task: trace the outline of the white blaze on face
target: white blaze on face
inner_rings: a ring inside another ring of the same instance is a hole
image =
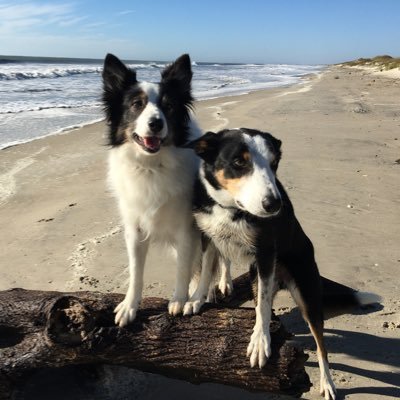
[[[253,172],[243,179],[240,188],[235,196],[235,200],[241,204],[241,208],[256,216],[264,217],[268,215],[263,206],[263,201],[267,198],[271,198],[280,199],[281,197],[278,189],[276,185],[275,174],[269,165],[273,160],[275,156],[272,151],[268,148],[264,138],[260,136],[252,136],[244,134],[244,140],[248,147],[253,165]]]
[[[156,119],[161,119],[163,122],[163,127],[161,131],[156,134],[162,139],[166,137],[168,132],[168,129],[165,116],[163,112],[158,105],[159,101],[159,87],[157,84],[146,82],[142,82],[137,85],[142,89],[142,91],[146,94],[148,101],[145,107],[139,116],[136,121],[135,133],[139,136],[143,138],[149,136],[154,136],[149,127],[149,121]]]

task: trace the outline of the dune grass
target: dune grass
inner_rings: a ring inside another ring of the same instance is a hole
[[[368,66],[378,68],[381,70],[379,71],[390,70],[396,68],[400,68],[400,57],[395,58],[388,55],[380,55],[382,56],[377,56],[373,58],[360,58],[356,60],[343,63],[343,65],[352,66]]]

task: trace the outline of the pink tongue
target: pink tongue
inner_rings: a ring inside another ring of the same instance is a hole
[[[144,144],[147,148],[154,149],[158,149],[160,146],[160,138],[154,137],[144,137],[143,140]]]

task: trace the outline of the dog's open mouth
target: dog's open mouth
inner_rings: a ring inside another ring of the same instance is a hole
[[[136,134],[133,134],[133,138],[135,142],[141,146],[144,150],[150,153],[155,153],[159,151],[161,146],[162,142],[161,138],[154,136],[152,136],[142,137]]]

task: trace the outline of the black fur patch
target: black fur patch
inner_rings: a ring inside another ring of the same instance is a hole
[[[215,171],[223,170],[225,179],[236,179],[249,174],[253,171],[253,166],[251,162],[251,159],[246,157],[246,154],[249,154],[249,150],[241,135],[238,131],[232,130],[234,131],[226,131],[222,137],[220,143],[218,155],[213,166]]]
[[[212,208],[216,203],[208,194],[204,186],[198,177],[195,182],[194,188],[193,201],[193,212],[203,212],[209,214],[211,213]]]
[[[125,139],[123,135],[119,134],[119,129],[122,122],[124,111],[123,103],[124,103],[125,92],[130,88],[137,83],[136,77],[136,73],[125,66],[118,58],[111,54],[107,54],[104,62],[103,75],[103,98],[104,109],[106,116],[107,123],[109,124],[109,145],[116,146],[122,144]]]

